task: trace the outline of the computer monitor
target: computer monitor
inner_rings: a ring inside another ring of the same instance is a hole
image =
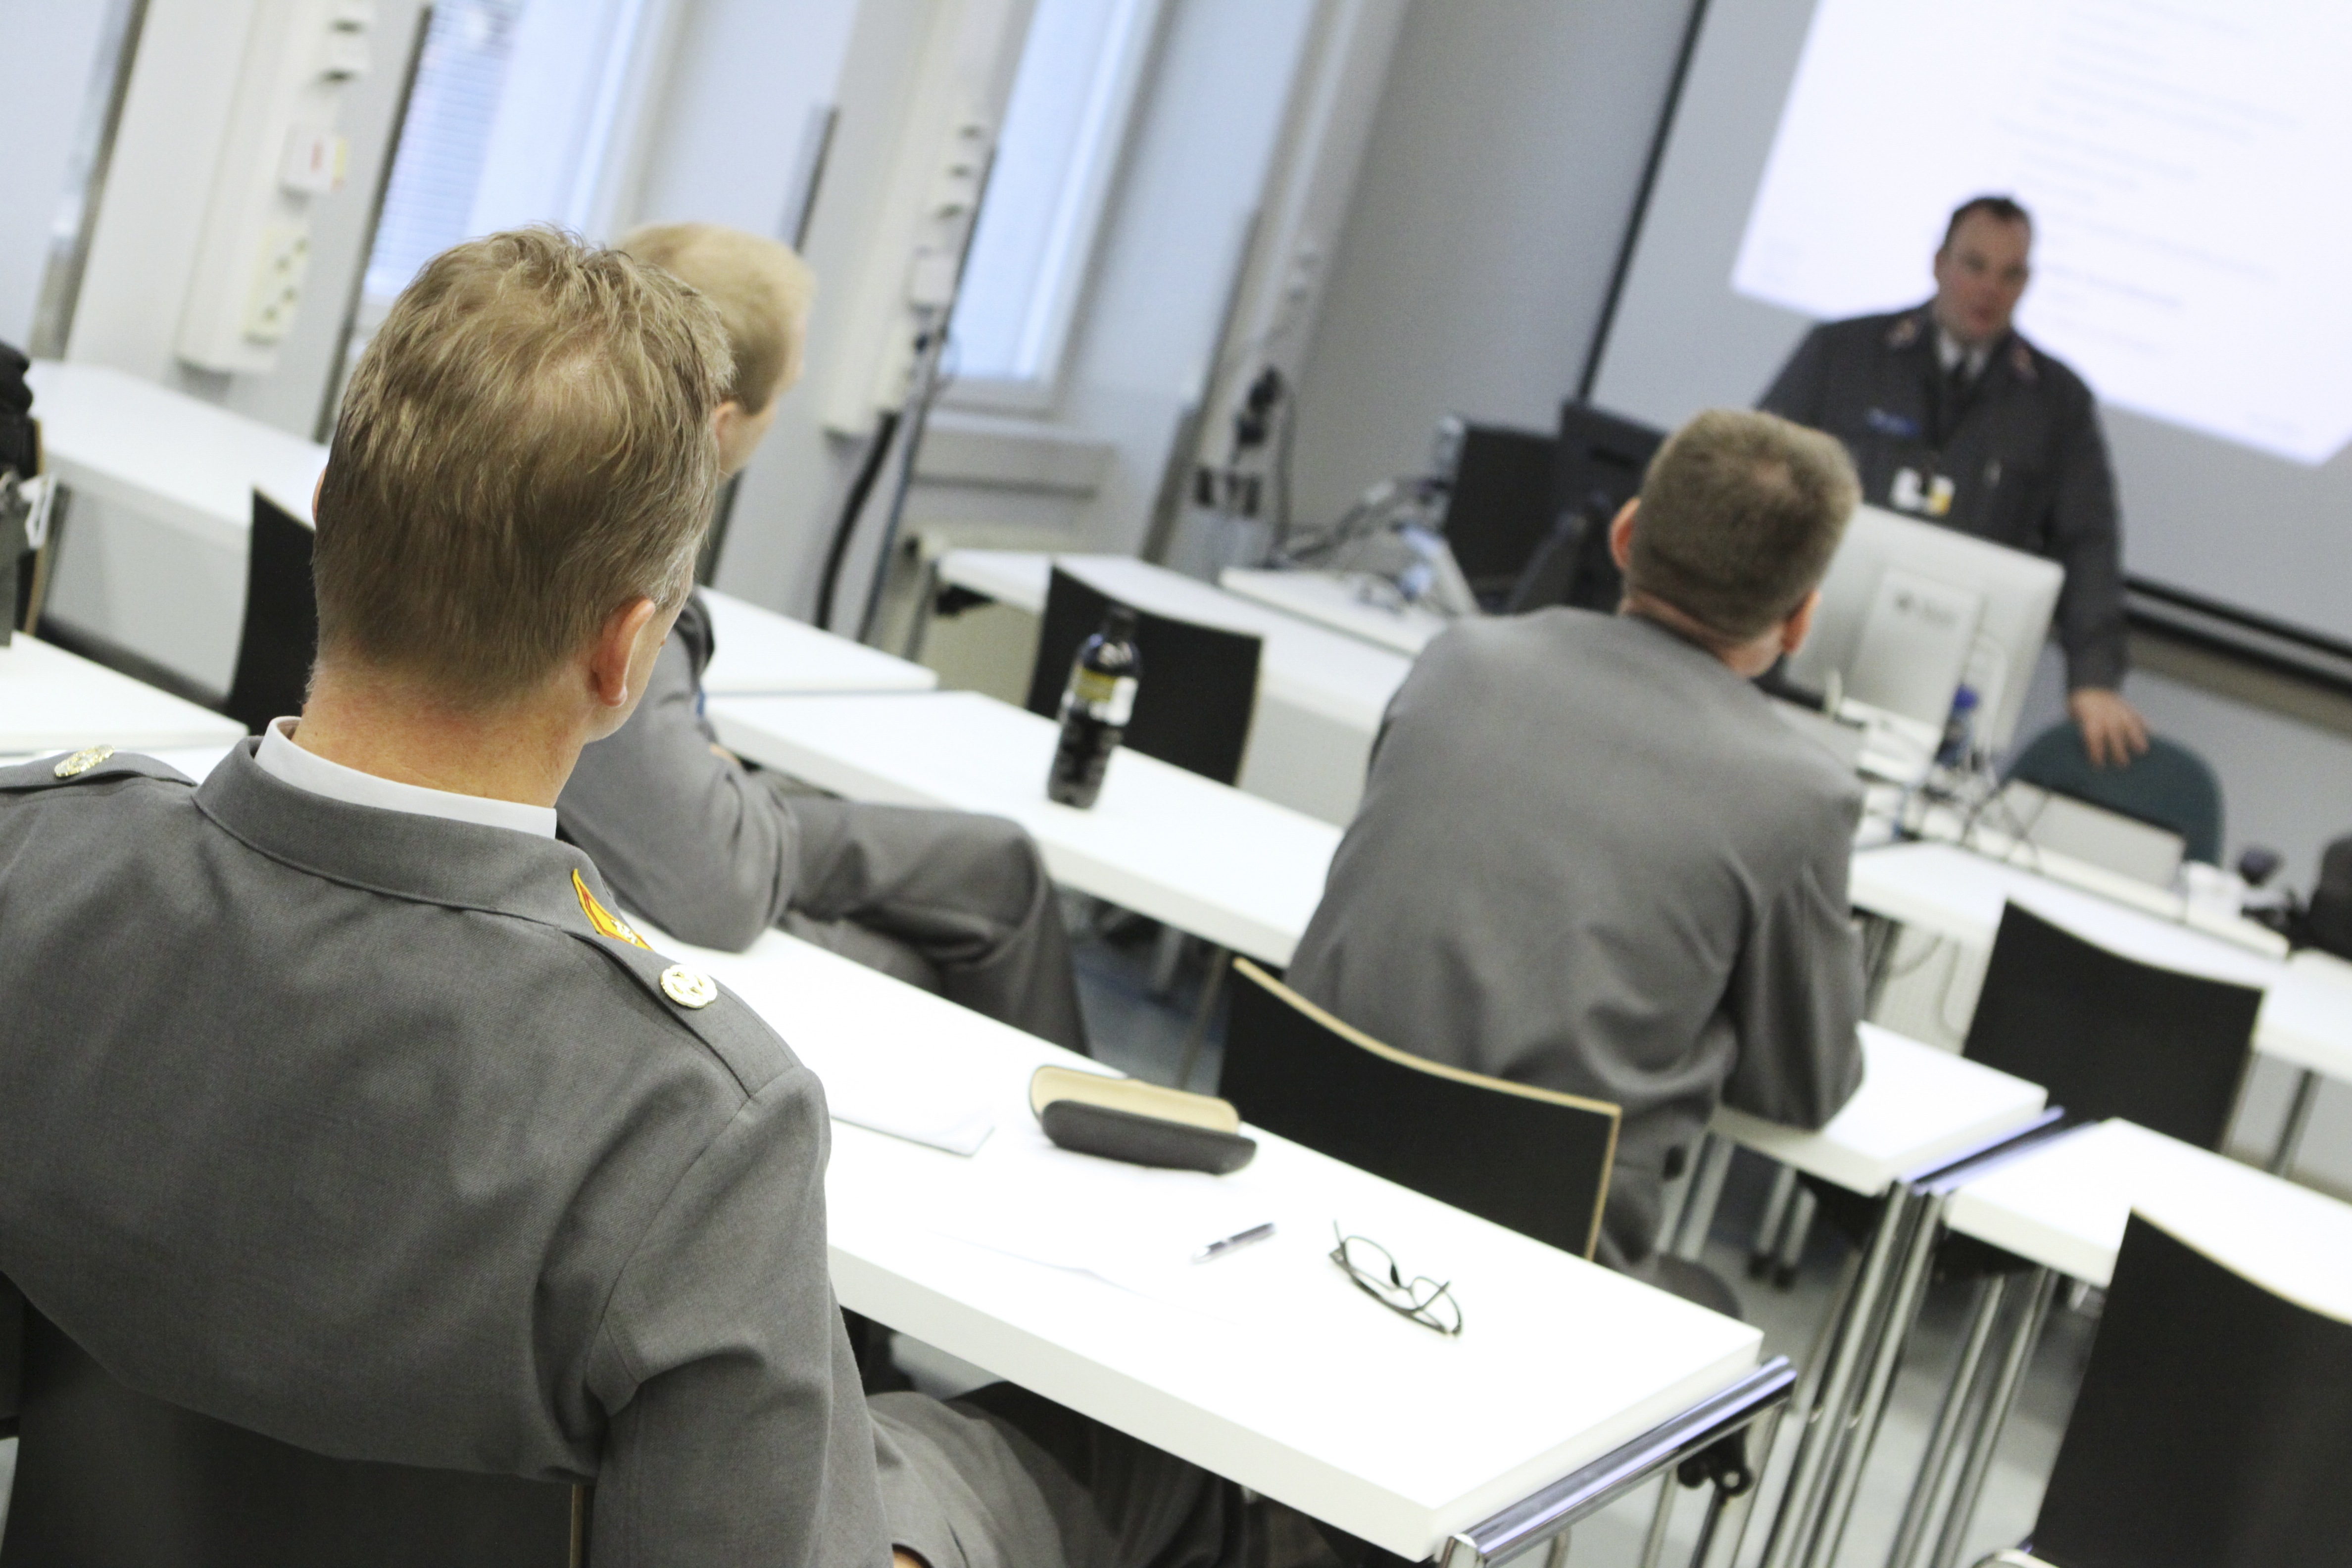
[[[1554,438],[1549,434],[1474,423],[1451,416],[1438,426],[1433,468],[1449,486],[1442,532],[1475,595],[1490,607],[1498,607],[1553,523]]]
[[[1664,431],[1572,399],[1563,403],[1555,450],[1552,503],[1559,531],[1554,548],[1575,550],[1573,569],[1566,573],[1558,601],[1596,610],[1613,610],[1622,595],[1622,577],[1608,549],[1607,528],[1620,509],[1640,492],[1650,462],[1666,437]]]
[[[1827,574],[1811,636],[1789,664],[1788,677],[1801,686],[1824,691],[1834,670],[1847,700],[1940,730],[1963,681],[1978,693],[1976,734],[1979,743],[1997,749],[2010,742],[2063,583],[2063,570],[2051,561],[1866,505],[1857,510]]]

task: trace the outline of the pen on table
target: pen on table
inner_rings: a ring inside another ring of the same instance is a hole
[[[1276,1226],[1270,1220],[1212,1242],[1194,1255],[1192,1260],[1197,1263],[1212,1260],[1233,1251],[1275,1235]]]

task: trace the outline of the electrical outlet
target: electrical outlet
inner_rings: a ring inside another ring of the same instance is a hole
[[[310,259],[310,238],[306,224],[281,222],[268,225],[263,230],[244,326],[247,338],[268,344],[280,342],[290,329]]]

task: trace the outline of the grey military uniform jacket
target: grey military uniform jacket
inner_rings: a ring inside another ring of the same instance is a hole
[[[69,781],[41,763],[0,771],[0,1273],[121,1380],[145,1393],[328,1455],[594,1483],[598,1564],[886,1564],[894,1538],[940,1568],[990,1560],[923,1420],[954,1418],[927,1403],[911,1424],[868,1416],[829,1284],[823,1186],[830,1129],[819,1083],[731,994],[695,1009],[665,993],[666,960],[614,932],[607,889],[579,850],[530,834],[349,805],[296,789],[260,770],[247,742],[199,788],[152,760],[121,756]]]
[[[2067,659],[2069,687],[2118,687],[2127,668],[2118,514],[2112,472],[2093,394],[2073,370],[2015,333],[1996,347],[1976,384],[1957,399],[1946,394],[1930,311],[1922,308],[1825,324],[1811,330],[1764,396],[1761,408],[1839,437],[1854,458],[1868,502],[1889,506],[1898,469],[1948,477],[1955,487],[1949,513],[1935,521],[1985,539],[2053,559],[2067,573],[2055,627]]]
[[[1431,643],[1392,700],[1360,805],[1288,973],[1293,987],[1380,1040],[1429,1059],[1615,1103],[1624,1111],[1601,1245],[1603,1258],[1625,1267],[1654,1250],[1663,1180],[1691,1156],[1717,1100],[1775,1121],[1810,1127],[1826,1121],[1858,1086],[1861,965],[1847,900],[1848,865],[1860,795],[1853,779],[1770,711],[1768,700],[1706,652],[1648,620],[1557,609],[1456,626]]]

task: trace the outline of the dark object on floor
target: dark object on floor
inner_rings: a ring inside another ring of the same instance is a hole
[[[2148,751],[2125,766],[2100,768],[2091,764],[2079,727],[2069,719],[2042,731],[2011,763],[2004,774],[2180,835],[2188,859],[2216,865],[2221,862],[2224,819],[2221,785],[2211,767],[2192,749],[2162,736],[2151,736]]]
[[[2033,1532],[2033,1555],[2060,1568],[2317,1568],[2343,1563],[2352,1530],[2352,1421],[2346,1420],[2342,1394],[2352,1384],[2352,1325],[2273,1294],[2136,1215],[2127,1224],[2100,1328]]]
[[[148,1568],[404,1568],[429,1563],[439,1568],[576,1568],[584,1562],[588,1489],[522,1479],[330,1458],[157,1400],[122,1386],[29,1304],[24,1313],[24,1386],[19,1449],[5,1536],[0,1536],[0,1568],[94,1568],[133,1563]]]

